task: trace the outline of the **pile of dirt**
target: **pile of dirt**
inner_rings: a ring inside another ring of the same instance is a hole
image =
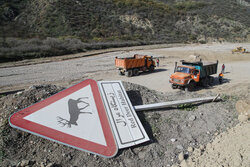
[[[238,118],[239,120],[239,121],[243,122],[249,119],[250,119],[250,103],[249,99],[250,99],[249,97],[246,101],[246,99],[237,101],[236,105],[236,109],[239,114]]]
[[[180,166],[182,167],[186,166],[199,167],[203,166],[210,167],[218,166],[231,167],[249,167],[250,161],[250,156],[249,158],[250,152],[250,124],[249,122],[246,122],[239,124],[235,127],[217,136],[212,143],[208,143],[204,149],[195,149],[191,157],[186,160],[182,161]]]
[[[219,134],[228,128],[233,127],[238,123],[236,110],[234,106],[238,98],[234,96],[222,96],[223,101],[212,103],[207,103],[200,105],[183,105],[178,107],[174,107],[166,109],[143,112],[137,112],[138,116],[142,123],[151,140],[149,142],[130,148],[120,150],[115,158],[107,159],[68,147],[10,127],[8,123],[9,116],[15,112],[46,98],[63,89],[54,85],[46,85],[44,86],[34,86],[22,92],[6,96],[0,98],[0,116],[1,120],[0,131],[1,134],[0,157],[1,166],[85,166],[142,166],[146,167],[157,166],[170,166],[178,162],[178,155],[182,152],[186,153],[189,148],[197,148],[210,142],[214,139],[214,134]],[[133,105],[137,105],[144,104],[181,99],[213,95],[211,92],[207,94],[187,93],[184,91],[180,91],[173,93],[162,93],[154,91],[142,86],[130,83],[124,82],[125,88]]]

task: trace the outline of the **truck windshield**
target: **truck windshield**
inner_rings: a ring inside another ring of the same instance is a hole
[[[177,72],[188,73],[190,73],[190,69],[186,67],[177,67]]]

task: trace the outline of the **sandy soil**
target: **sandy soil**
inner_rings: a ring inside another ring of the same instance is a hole
[[[249,167],[250,157],[249,158],[250,152],[250,139],[249,141],[250,135],[250,123],[241,123],[243,124],[239,124],[235,127],[217,136],[212,143],[208,143],[204,152],[199,151],[201,150],[196,149],[192,155],[187,161],[186,164],[187,166],[198,167],[212,167],[216,166],[233,167]],[[182,166],[184,166],[185,162],[181,162]]]
[[[225,77],[230,82],[223,85],[215,85],[212,90],[218,91],[223,87],[230,85],[236,85],[240,83],[250,83],[250,53],[242,54],[232,54],[231,50],[237,46],[242,46],[249,50],[250,50],[250,43],[242,44],[234,44],[230,43],[220,44],[216,43],[214,44],[206,44],[202,45],[198,44],[189,45],[178,47],[154,49],[146,50],[148,49],[133,51],[121,51],[102,54],[94,56],[84,57],[62,61],[22,66],[5,68],[1,67],[0,74],[0,92],[6,91],[15,88],[20,88],[29,86],[34,84],[53,83],[65,86],[69,86],[84,79],[89,78],[100,80],[120,80],[127,81],[145,86],[158,91],[165,92],[173,91],[168,82],[170,76],[174,68],[174,62],[180,60],[189,58],[190,55],[200,55],[200,58],[205,61],[214,61],[219,60],[219,71],[222,64],[226,64],[226,72]],[[144,73],[137,77],[128,78],[123,76],[118,75],[114,65],[114,59],[116,56],[121,57],[126,57],[131,56],[136,53],[145,54],[160,58],[160,67],[157,68],[153,74]]]

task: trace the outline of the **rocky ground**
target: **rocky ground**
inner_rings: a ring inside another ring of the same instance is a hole
[[[250,156],[250,149],[249,151],[250,144],[249,140],[250,136],[249,132],[250,130],[250,124],[246,122],[245,123],[241,123],[239,124],[235,127],[217,136],[216,137],[213,141],[214,142],[209,143],[204,147],[200,147],[200,149],[195,149],[191,157],[186,160],[181,161],[181,166],[191,166],[198,167],[205,166],[203,167],[223,166],[227,167],[234,166],[242,166],[246,167],[249,166],[250,159],[249,154]]]
[[[87,153],[50,141],[10,127],[8,123],[8,119],[11,114],[21,109],[33,104],[63,89],[53,85],[45,85],[43,86],[33,86],[22,92],[1,97],[1,144],[1,166],[65,166],[169,166],[179,162],[178,156],[182,151],[185,157],[189,156],[188,149],[203,147],[214,139],[215,135],[218,135],[229,128],[234,127],[238,122],[235,104],[239,97],[223,95],[222,101],[191,106],[182,106],[159,110],[144,112],[138,112],[138,115],[143,125],[151,140],[141,145],[119,151],[115,158],[107,159]],[[157,102],[206,96],[214,95],[211,91],[207,94],[187,93],[183,91],[176,93],[163,93],[152,90],[142,86],[126,82],[123,83],[125,87],[133,105],[147,104]]]

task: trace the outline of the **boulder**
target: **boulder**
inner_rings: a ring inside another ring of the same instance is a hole
[[[248,117],[249,119],[250,117],[250,102],[249,102],[246,100],[239,100],[238,102],[237,100],[236,106],[235,106],[237,111],[239,114],[240,115],[244,115]]]

